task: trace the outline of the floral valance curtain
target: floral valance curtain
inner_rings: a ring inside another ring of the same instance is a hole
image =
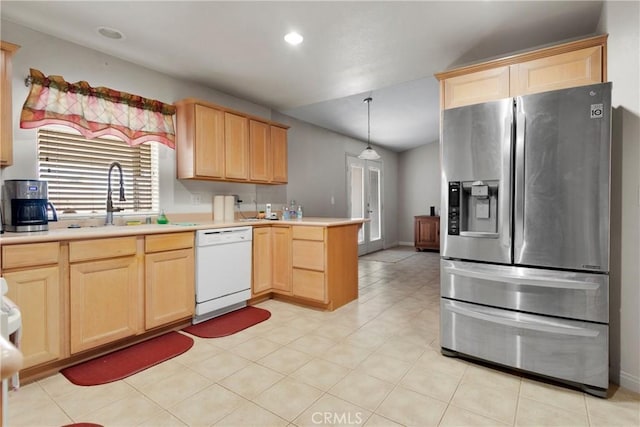
[[[60,76],[51,76],[45,77],[43,73],[31,68],[30,75],[31,88],[22,110],[20,124],[20,128],[34,128],[49,124],[58,124],[70,126],[82,133],[87,138],[94,138],[106,135],[117,136],[133,146],[149,141],[157,141],[175,149],[175,134],[172,116],[175,112],[175,106],[157,101],[103,87],[92,88],[87,82],[68,83]]]

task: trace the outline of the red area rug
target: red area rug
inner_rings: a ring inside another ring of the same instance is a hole
[[[270,311],[250,306],[243,308],[206,321],[196,325],[190,326],[182,330],[188,333],[203,338],[214,338],[228,336],[255,325],[268,319],[271,315]]]
[[[185,352],[192,347],[194,342],[192,338],[176,332],[170,332],[165,334],[95,359],[64,369],[61,372],[68,380],[77,385],[88,386],[103,384],[122,379],[179,355]]]

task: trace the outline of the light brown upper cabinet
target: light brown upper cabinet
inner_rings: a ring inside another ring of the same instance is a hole
[[[279,184],[287,182],[287,126],[203,101],[191,98],[176,102],[177,139],[176,143],[177,175],[178,179],[190,179]]]
[[[249,150],[250,162],[250,180],[254,182],[277,183],[287,183],[288,178],[287,151],[287,129],[260,121],[254,120],[250,120],[250,146]]]
[[[267,182],[271,181],[272,173],[271,153],[270,126],[266,123],[250,119],[249,124],[250,128],[249,132],[250,136],[250,143],[249,147],[250,159],[250,180],[257,181]]]
[[[178,122],[177,127],[179,146],[176,153],[178,178],[224,179],[224,158],[225,150],[224,127],[224,111],[193,103],[188,105],[182,104],[177,105]]]
[[[523,95],[598,83],[606,81],[606,45],[607,35],[600,35],[581,40],[569,42],[447,71],[435,75],[441,86],[441,107],[445,109]]]
[[[498,68],[485,70],[446,79],[443,86],[444,90],[444,96],[447,103],[445,108],[451,108],[505,98],[510,96],[509,87],[509,67],[500,67]]]
[[[510,66],[510,84],[512,96],[523,95],[572,87],[599,83],[603,81],[602,58],[602,46],[596,46],[575,51],[529,61]]]
[[[240,180],[248,180],[249,176],[249,130],[247,118],[233,113],[225,112],[225,177],[229,179]]]
[[[13,163],[13,141],[12,118],[12,55],[20,48],[17,45],[2,41],[0,41],[0,167],[8,166]]]
[[[270,128],[271,154],[272,170],[272,177],[271,181],[274,183],[287,183],[288,181],[287,133],[287,128],[271,125]]]

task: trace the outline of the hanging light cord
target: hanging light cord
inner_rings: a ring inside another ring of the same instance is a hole
[[[371,149],[370,144],[370,104],[372,100],[371,96],[367,98],[365,98],[363,102],[366,102],[367,104],[368,118],[368,128],[367,145],[367,149]]]

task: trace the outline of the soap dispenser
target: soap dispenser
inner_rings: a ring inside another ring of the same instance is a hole
[[[165,214],[164,209],[160,212],[162,213],[157,217],[156,223],[157,221],[157,224],[168,224],[169,222],[169,221]]]

